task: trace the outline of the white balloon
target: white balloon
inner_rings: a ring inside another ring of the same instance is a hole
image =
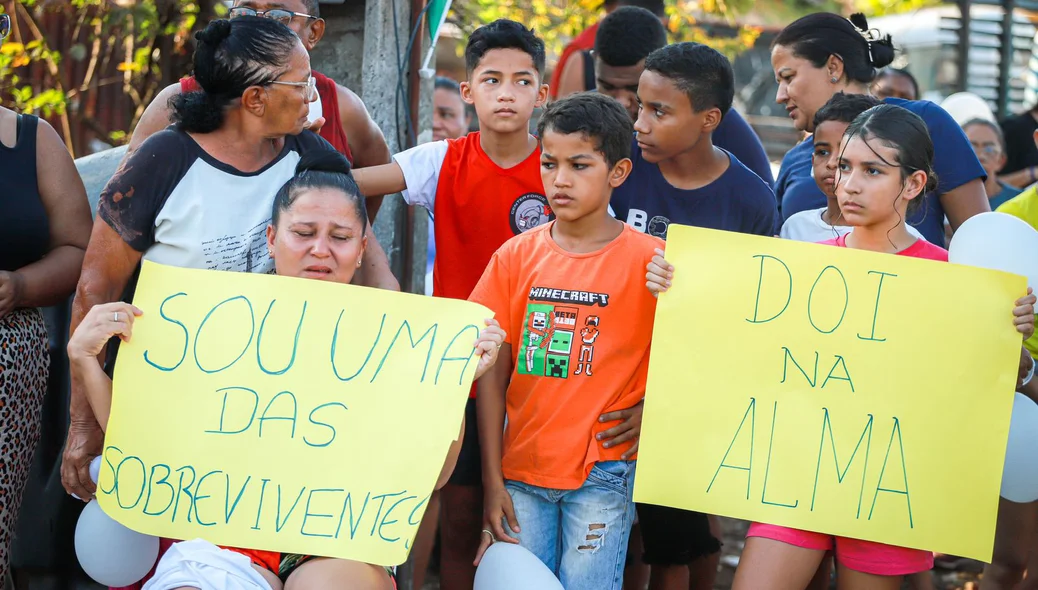
[[[949,96],[942,101],[940,106],[951,115],[959,126],[973,119],[983,119],[995,123],[997,121],[990,107],[986,101],[977,95],[969,92],[959,92]]]
[[[949,261],[953,263],[1004,271],[1028,277],[1028,285],[1038,291],[1038,231],[1019,218],[1004,213],[992,212],[975,215],[962,224],[954,234],[949,249]]]
[[[93,580],[105,586],[116,587],[128,586],[141,580],[150,571],[157,561],[159,550],[159,538],[135,532],[120,524],[104,513],[96,500],[91,500],[84,509],[79,518],[75,533],[75,544],[76,554],[82,568]]]
[[[474,590],[564,590],[559,580],[534,554],[518,545],[498,541],[488,548],[478,566],[475,577]]]
[[[1022,393],[1016,393],[1013,407],[1000,495],[1011,502],[1026,503],[1038,500],[1038,405]]]
[[[101,456],[98,456],[93,459],[89,465],[89,475],[92,481],[95,485],[98,484],[99,478],[99,473],[101,465]]]

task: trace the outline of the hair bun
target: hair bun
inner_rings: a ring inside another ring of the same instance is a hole
[[[340,153],[332,149],[325,149],[308,152],[303,155],[296,166],[296,174],[300,174],[308,171],[315,171],[345,174],[349,174],[351,169],[350,162]]]
[[[866,16],[862,13],[855,13],[850,16],[849,20],[866,40],[870,65],[876,68],[882,68],[891,64],[895,57],[895,50],[891,35],[883,35],[877,30],[870,30],[868,24]]]
[[[219,19],[210,22],[204,30],[196,32],[195,37],[198,40],[214,47],[218,46],[223,40],[230,36],[231,32],[231,21],[224,19]]]
[[[849,18],[850,22],[862,33],[866,33],[869,29],[866,16],[862,13],[854,13]]]
[[[871,64],[876,68],[883,68],[891,64],[895,58],[895,48],[892,39],[890,35],[886,35],[878,39],[868,40],[871,59]]]

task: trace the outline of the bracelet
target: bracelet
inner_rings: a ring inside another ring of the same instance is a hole
[[[1031,382],[1034,377],[1036,370],[1036,365],[1038,365],[1038,361],[1032,356],[1032,362],[1031,367],[1026,377],[1022,380],[1021,388],[1025,387]]]

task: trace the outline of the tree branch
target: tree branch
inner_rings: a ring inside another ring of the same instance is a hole
[[[65,98],[67,94],[57,64],[50,56],[50,44],[33,17],[21,2],[14,2],[17,11],[29,28],[34,37],[42,43],[45,57],[44,61],[48,71],[59,91]],[[65,107],[59,115],[61,122],[62,130],[66,147],[75,158],[75,151],[72,139],[71,127],[69,123],[68,111]]]

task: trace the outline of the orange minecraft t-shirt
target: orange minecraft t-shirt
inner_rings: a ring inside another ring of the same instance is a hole
[[[656,301],[645,286],[645,267],[662,241],[625,225],[620,235],[605,247],[592,253],[576,254],[565,251],[551,237],[552,222],[509,240],[494,255],[469,299],[491,308],[507,334],[507,341],[512,347],[514,367],[506,396],[507,423],[504,438],[502,465],[504,478],[546,488],[575,489],[582,485],[596,462],[619,460],[628,445],[604,449],[594,436],[617,423],[598,423],[600,414],[632,407],[644,397],[650,344]]]

